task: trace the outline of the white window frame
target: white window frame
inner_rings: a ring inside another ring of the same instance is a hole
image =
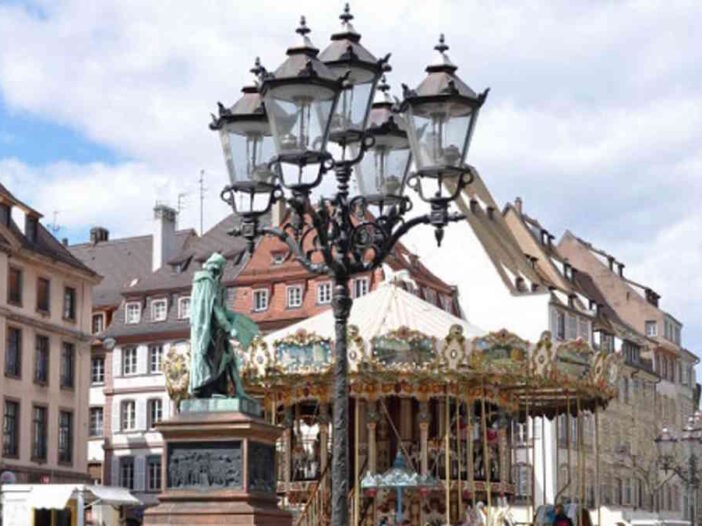
[[[168,303],[166,298],[160,298],[151,300],[151,322],[159,322],[166,321],[168,314]],[[162,312],[161,314],[160,309],[157,313],[157,305],[159,308],[162,304],[163,308]]]
[[[138,368],[138,349],[135,345],[134,347],[126,347],[122,349],[122,376],[132,376],[137,374]],[[129,360],[126,359],[129,354]]]
[[[136,400],[122,400],[120,403],[120,431],[132,431],[136,429]]]
[[[331,281],[326,281],[322,282],[317,282],[317,303],[321,305],[326,304],[330,304],[332,299],[332,285]]]
[[[102,356],[95,356],[91,358],[91,385],[99,385],[104,384],[105,366],[105,358]],[[95,374],[97,370],[102,378],[101,380],[95,380]],[[95,367],[96,363],[101,363],[101,366]]]
[[[657,327],[657,322],[654,320],[647,320],[645,323],[645,328],[646,336],[651,337],[656,337],[658,336]],[[654,330],[649,330],[652,328]]]
[[[89,407],[89,437],[104,437],[104,408],[100,406]],[[93,432],[98,430],[94,428],[93,414],[100,414],[99,422],[100,422],[99,432]]]
[[[93,313],[91,317],[91,330],[93,330],[94,322],[96,319],[100,319],[100,330],[98,331],[94,331],[93,334],[99,334],[99,333],[104,331],[105,329],[105,315],[104,311],[99,313]]]
[[[353,298],[358,298],[365,295],[369,293],[370,289],[370,279],[367,277],[361,277],[357,278],[354,278],[353,283],[353,289],[352,294]],[[361,282],[366,284],[361,288],[365,289],[362,291],[364,292],[359,294],[359,287]]]
[[[303,289],[302,285],[291,285],[286,287],[286,308],[290,309],[302,307],[303,301]]]
[[[152,398],[147,400],[147,429],[154,429],[155,425],[160,422],[163,418],[163,400],[160,398]],[[155,419],[154,412],[158,413],[158,419]],[[157,407],[158,411],[154,411]]]
[[[269,289],[257,289],[252,291],[252,308],[253,312],[263,312],[268,310],[269,302]],[[262,299],[263,297],[262,305],[260,306],[256,305],[258,304],[257,298],[259,294]]]
[[[163,344],[150,344],[148,347],[148,365],[150,374],[158,374],[162,373],[163,358],[164,352],[163,348]],[[158,355],[158,367],[154,370],[154,362],[153,357]]]
[[[178,299],[178,319],[190,319],[191,313],[191,296],[183,296]],[[187,310],[186,308],[184,305],[187,305]]]
[[[132,301],[125,304],[125,324],[138,324],[141,320],[141,302]],[[135,316],[130,316],[130,308],[135,308]]]

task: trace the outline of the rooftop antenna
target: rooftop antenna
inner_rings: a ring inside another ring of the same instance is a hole
[[[48,229],[51,231],[54,236],[63,228],[59,225],[57,221],[60,211],[58,210],[54,210],[53,213],[53,218],[52,223],[48,224]]]
[[[204,231],[203,225],[204,221],[203,222],[204,204],[204,196],[206,189],[204,186],[204,178],[205,170],[201,168],[200,172],[199,183],[200,207],[200,235],[203,235]]]
[[[186,192],[182,192],[177,195],[177,217],[180,218],[181,216],[181,212],[185,209],[187,193]]]

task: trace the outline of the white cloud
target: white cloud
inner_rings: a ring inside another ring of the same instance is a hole
[[[662,3],[634,2],[421,2],[357,0],[351,5],[365,44],[378,55],[392,51],[392,84],[419,82],[438,33],[444,30],[460,75],[476,90],[493,87],[476,132],[471,158],[499,200],[524,196],[526,208],[556,232],[569,227],[626,259],[631,273],[640,272],[663,294],[674,314],[684,310],[692,323],[702,312],[702,304],[686,298],[702,294],[702,285],[686,270],[697,294],[684,296],[676,286],[676,258],[660,256],[678,249],[686,261],[697,261],[700,246],[682,241],[694,235],[701,200],[702,80],[702,37],[696,29],[702,24],[702,13],[696,0]],[[145,2],[134,0],[46,0],[0,6],[0,91],[7,108],[58,122],[109,148],[128,161],[112,165],[51,163],[41,168],[9,159],[0,162],[0,176],[13,190],[47,213],[66,208],[59,221],[76,228],[103,222],[122,233],[147,230],[151,207],[157,198],[175,203],[178,192],[190,191],[184,222],[197,225],[198,199],[195,184],[200,168],[207,170],[207,224],[225,212],[216,195],[225,178],[217,137],[206,128],[216,102],[233,103],[257,54],[270,69],[281,63],[299,15],[307,14],[313,40],[321,49],[334,29],[343,2],[261,0],[256,2],[206,1]]]

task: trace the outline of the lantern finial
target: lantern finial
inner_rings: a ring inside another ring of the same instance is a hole
[[[297,33],[304,37],[309,33],[312,31],[307,26],[306,22],[306,18],[303,14],[300,19],[300,24],[298,28],[296,29],[296,33]]]
[[[344,11],[343,12],[339,17],[344,23],[347,23],[354,18],[350,11],[350,4],[347,2],[344,7]]]
[[[442,53],[446,52],[449,48],[449,47],[445,42],[445,37],[444,33],[441,33],[439,37],[439,43],[433,48],[441,53]]]

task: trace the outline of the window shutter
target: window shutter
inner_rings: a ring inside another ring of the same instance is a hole
[[[122,347],[115,347],[112,353],[112,364],[113,376],[121,376],[123,372],[122,369]]]
[[[112,430],[111,428],[112,433],[119,432],[121,429],[121,402],[118,400],[113,400],[112,405],[112,413],[111,420]],[[118,457],[114,457],[116,461]]]
[[[148,346],[144,345],[137,346],[137,374],[144,375],[142,374],[147,374],[148,368]]]
[[[135,408],[136,412],[136,430],[145,430],[147,426],[147,421],[146,417],[147,411],[147,401],[144,399],[137,399]]]
[[[145,484],[146,460],[144,456],[137,456],[134,460],[135,464],[134,477],[134,487],[135,491],[144,491],[146,487]]]
[[[557,335],[558,329],[558,320],[557,313],[556,309],[552,308],[550,310],[550,330],[554,338],[554,340]]]
[[[119,473],[119,456],[113,456],[112,459],[110,474],[111,474],[111,480],[107,481],[108,485],[116,486],[120,486]]]

